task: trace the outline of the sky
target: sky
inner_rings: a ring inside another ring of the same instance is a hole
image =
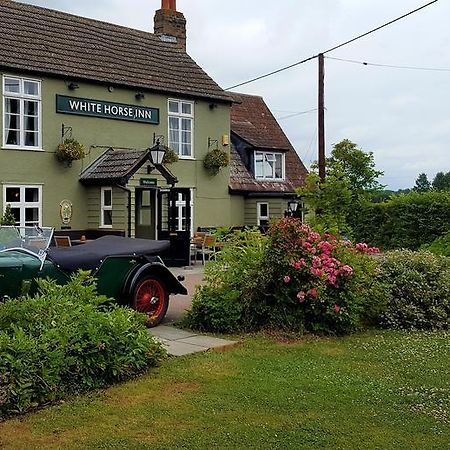
[[[431,181],[437,171],[450,171],[450,25],[450,0],[440,1],[405,19],[326,55],[331,57],[379,64],[428,68],[444,68],[448,71],[412,70],[362,65],[329,59],[325,60],[326,149],[329,155],[333,145],[343,139],[350,139],[366,152],[373,152],[376,166],[386,174],[379,180],[391,190],[413,187],[418,174],[424,172]],[[177,8],[187,19],[187,52],[224,89],[309,57],[350,39],[425,4],[427,0],[177,0]],[[299,114],[317,108],[317,59],[265,79],[239,87],[235,91],[262,96],[277,119],[307,167],[317,158],[317,111]],[[161,7],[161,0],[21,0],[29,3],[152,32],[154,11]]]

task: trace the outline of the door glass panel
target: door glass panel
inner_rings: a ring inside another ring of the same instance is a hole
[[[161,193],[161,199],[160,197],[161,205],[161,215],[160,219],[161,223],[161,231],[168,231],[169,229],[169,225],[168,221],[169,217],[169,198],[168,193],[164,192],[165,193]]]

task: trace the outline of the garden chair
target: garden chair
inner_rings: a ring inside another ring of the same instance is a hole
[[[203,265],[205,265],[206,256],[208,256],[208,261],[210,261],[212,256],[216,260],[216,237],[212,235],[206,235],[204,239],[203,244],[201,248],[202,260]]]

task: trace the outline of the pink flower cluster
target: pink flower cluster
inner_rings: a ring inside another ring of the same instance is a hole
[[[379,248],[375,247],[370,247],[365,243],[359,243],[355,245],[355,249],[360,252],[368,254],[376,254],[380,253],[380,252]]]

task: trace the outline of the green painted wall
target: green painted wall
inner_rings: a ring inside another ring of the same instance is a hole
[[[267,197],[268,198],[261,197],[256,198],[249,198],[245,199],[244,216],[245,214],[244,221],[245,225],[250,226],[257,226],[257,203],[269,203],[269,219],[274,219],[283,217],[284,213],[287,208],[287,200],[281,198]]]
[[[67,89],[67,80],[27,75],[27,78],[42,79],[42,109],[43,151],[0,149],[0,184],[43,184],[43,224],[60,228],[59,205],[64,198],[73,202],[74,214],[70,225],[73,229],[90,227],[95,229],[99,223],[100,190],[96,188],[85,188],[78,182],[79,174],[109,147],[147,148],[153,144],[153,134],[164,136],[167,143],[168,127],[167,110],[169,96],[145,92],[145,99],[139,101],[135,99],[136,90],[115,87],[111,93],[108,86],[78,82],[80,88],[72,92]],[[240,221],[238,202],[228,194],[229,168],[225,168],[216,176],[212,177],[204,170],[202,162],[208,150],[208,138],[217,139],[221,148],[229,149],[220,145],[222,135],[230,135],[230,105],[221,104],[210,110],[208,101],[196,100],[194,108],[194,158],[190,160],[181,160],[169,167],[179,180],[178,186],[194,188],[194,226],[210,226],[233,225]],[[115,120],[78,116],[56,113],[56,94],[160,108],[160,125],[154,125]],[[84,160],[74,162],[70,168],[57,161],[53,153],[61,140],[61,125],[72,127],[72,136],[85,145],[89,152]],[[127,220],[126,203],[126,192],[114,192],[113,205],[113,229],[125,229]],[[129,185],[136,185],[140,177],[154,177],[154,173],[147,176],[145,165]],[[3,194],[0,192],[0,208],[3,209]],[[24,75],[7,72],[2,74],[17,76]],[[3,102],[0,103],[0,112],[3,118]],[[170,96],[170,98],[185,99],[181,96]]]

